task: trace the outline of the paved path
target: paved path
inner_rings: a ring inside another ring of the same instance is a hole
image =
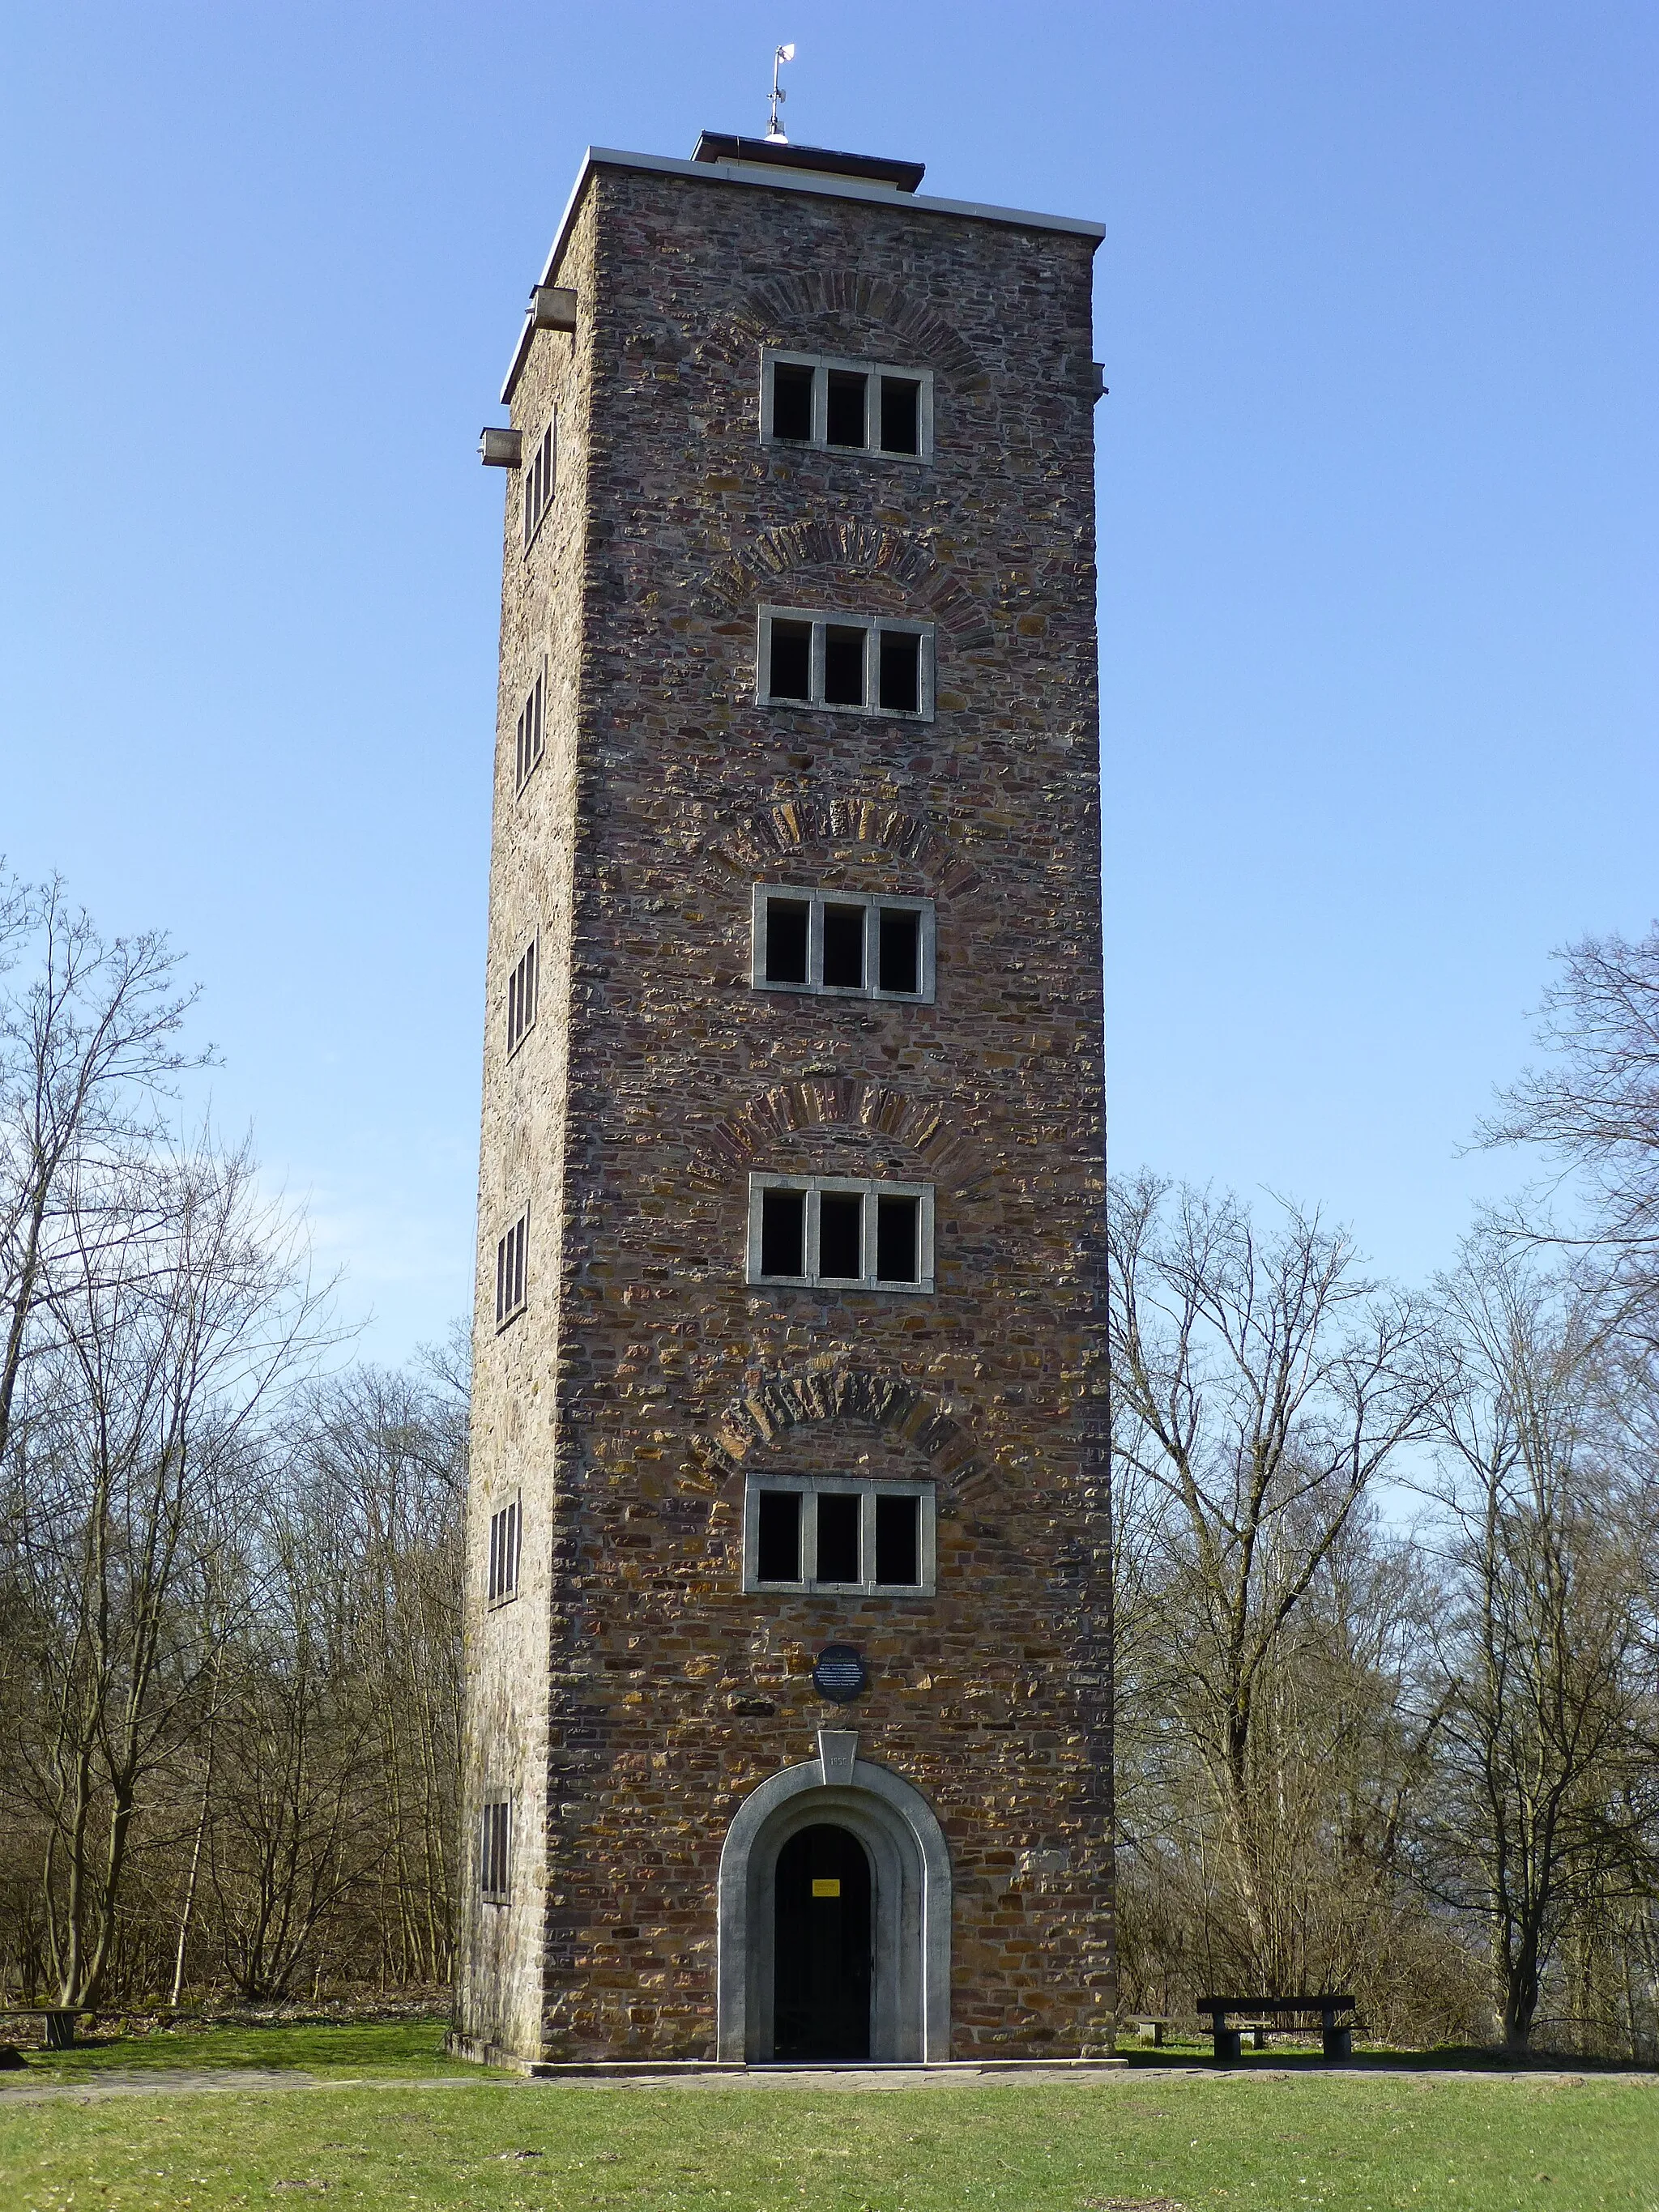
[[[102,2074],[76,2083],[34,2084],[14,2075],[0,2082],[0,2114],[10,2105],[70,2102],[85,2104],[146,2095],[252,2094],[350,2090],[386,2093],[481,2089],[694,2090],[751,2089],[857,2092],[1047,2085],[1124,2086],[1140,2081],[1284,2082],[1339,2075],[1345,2079],[1547,2082],[1574,2087],[1601,2081],[1641,2081],[1659,2092],[1659,2075],[1626,2069],[1576,2073],[1538,2068],[1480,2069],[1320,2066],[1316,2069],[1088,2066],[982,2069],[962,2063],[945,2069],[757,2069],[751,2072],[690,2071],[531,2078],[500,2070],[439,2077],[316,2075],[301,2070],[249,2068],[137,2069]]]

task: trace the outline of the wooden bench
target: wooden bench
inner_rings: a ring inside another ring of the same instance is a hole
[[[75,2045],[75,2023],[78,2017],[95,2017],[95,2008],[88,2007],[21,2006],[0,2003],[0,2020],[39,2019],[43,2022],[44,2047],[49,2051],[67,2050]]]
[[[1259,1996],[1207,1996],[1198,1997],[1194,2009],[1210,2019],[1216,2060],[1234,2062],[1241,2056],[1243,2026],[1251,2026],[1256,2049],[1263,2048],[1268,2027],[1316,2014],[1321,2023],[1322,2054],[1327,2062],[1351,2057],[1355,2000],[1352,1994],[1323,1992],[1277,1997]],[[1229,2027],[1229,2014],[1262,2015]]]

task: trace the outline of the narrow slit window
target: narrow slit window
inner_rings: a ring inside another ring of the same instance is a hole
[[[934,908],[931,900],[811,890],[803,887],[757,884],[752,890],[753,952],[750,977],[755,988],[858,994],[870,997],[931,1002],[934,995]]]
[[[779,1474],[753,1478],[744,1490],[743,1581],[747,1590],[792,1589],[842,1595],[930,1595],[935,1580],[935,1494],[932,1482],[840,1475],[809,1476]]]
[[[480,1845],[480,1892],[486,1901],[505,1903],[510,1899],[510,1855],[511,1826],[510,1801],[499,1797],[487,1798],[483,1807]]]
[[[756,698],[762,706],[806,707],[845,712],[934,718],[934,627],[929,623],[871,616],[815,615],[801,610],[763,608],[759,612]]]
[[[526,1211],[497,1242],[495,1324],[499,1329],[518,1316],[527,1304],[527,1249],[528,1214]]]
[[[747,1280],[829,1291],[932,1292],[933,1285],[933,1195],[932,1185],[824,1177],[754,1175],[750,1177]]]
[[[518,716],[515,737],[516,789],[521,791],[532,771],[544,756],[545,738],[546,670],[544,662]]]
[[[524,504],[523,519],[524,545],[528,551],[552,502],[555,482],[556,447],[556,418],[550,417],[532,453],[529,465],[521,471]]]
[[[517,1595],[520,1541],[520,1503],[517,1498],[492,1514],[489,1525],[488,1559],[488,1602],[492,1605],[501,1603]]]
[[[507,1012],[507,1051],[510,1058],[536,1021],[538,994],[538,942],[533,939],[516,963],[508,981]]]

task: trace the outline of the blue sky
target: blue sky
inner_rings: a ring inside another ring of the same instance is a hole
[[[926,160],[926,191],[1102,217],[1097,348],[1112,387],[1099,421],[1109,1022],[1114,1159],[1324,1202],[1389,1271],[1420,1277],[1448,1257],[1474,1197],[1515,1181],[1521,1164],[1459,1156],[1493,1085],[1520,1065],[1550,947],[1583,931],[1647,927],[1656,896],[1655,102],[1659,15],[1651,6],[1485,0],[1139,0],[1133,5],[477,6],[13,3],[0,26],[0,849],[27,874],[57,867],[109,927],[167,926],[204,987],[202,1028],[223,1050],[214,1105],[313,1214],[377,1357],[439,1334],[470,1290],[501,487],[474,447],[585,143],[687,154],[700,127],[759,129],[772,45],[795,40],[787,120],[797,139]]]

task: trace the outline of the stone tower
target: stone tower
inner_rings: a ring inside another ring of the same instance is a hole
[[[528,313],[483,457],[507,471],[488,971],[468,1588],[465,1857],[458,2048],[545,2060],[1052,2057],[1110,2048],[1109,1537],[1102,1330],[1103,1134],[1093,492],[1092,223],[919,196],[920,166],[705,134],[691,161],[590,150]]]

